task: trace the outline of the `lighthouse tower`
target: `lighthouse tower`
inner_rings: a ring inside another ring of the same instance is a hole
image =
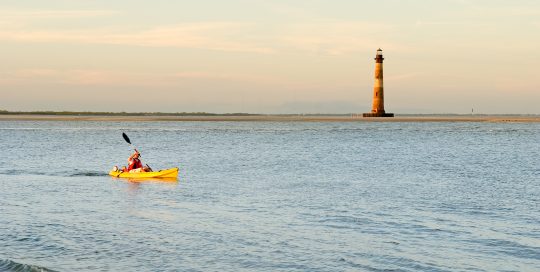
[[[383,73],[383,59],[382,51],[379,47],[375,59],[375,78],[374,87],[372,108],[371,113],[364,113],[362,117],[394,117],[394,113],[386,113],[384,107],[384,96]]]

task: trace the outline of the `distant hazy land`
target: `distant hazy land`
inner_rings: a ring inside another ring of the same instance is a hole
[[[483,115],[479,114],[475,115],[443,114],[396,114],[396,117],[386,118],[365,118],[360,114],[260,114],[238,113],[228,113],[224,114],[200,112],[187,113],[187,112],[176,113],[144,112],[135,113],[121,112],[74,112],[66,111],[58,112],[50,111],[16,112],[0,111],[0,121],[18,120],[39,121],[268,121],[277,122],[281,121],[285,122],[292,121],[317,122],[354,122],[358,121],[371,122],[452,122],[460,121],[463,122],[540,122],[540,115],[521,115],[517,114],[501,115]]]

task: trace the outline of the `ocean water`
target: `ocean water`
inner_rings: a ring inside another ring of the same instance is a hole
[[[540,271],[540,123],[410,122],[321,122],[114,122],[0,121],[0,271]],[[122,131],[129,135],[133,144],[142,152],[142,161],[157,169],[180,167],[178,183],[152,181],[140,183],[108,177],[107,173],[113,166],[125,164],[132,149],[121,137]]]

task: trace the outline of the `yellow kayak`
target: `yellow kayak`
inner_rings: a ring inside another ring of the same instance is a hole
[[[135,173],[123,172],[119,170],[115,171],[110,171],[109,174],[110,176],[124,178],[133,178],[137,179],[152,178],[160,178],[169,179],[173,178],[175,179],[177,178],[179,169],[177,168],[172,168],[168,169],[162,170],[155,172],[137,172]]]

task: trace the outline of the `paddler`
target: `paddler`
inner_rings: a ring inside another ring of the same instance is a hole
[[[144,168],[142,163],[140,159],[140,153],[139,153],[136,148],[135,151],[128,159],[128,167],[126,170],[131,173],[136,172],[146,172],[146,169]]]

